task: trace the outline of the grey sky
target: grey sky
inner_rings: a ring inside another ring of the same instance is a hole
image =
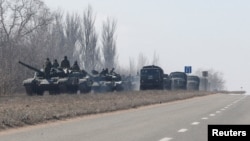
[[[108,17],[117,19],[117,45],[120,64],[129,64],[129,58],[137,59],[139,53],[143,53],[151,60],[155,51],[159,55],[160,61],[160,65],[167,74],[173,71],[183,71],[185,65],[192,66],[194,71],[198,69],[213,69],[222,72],[226,81],[226,87],[230,90],[238,90],[241,86],[248,91],[250,83],[249,75],[250,71],[250,60],[249,56],[250,48],[250,0],[44,0],[47,5],[54,10],[59,8],[66,11],[82,13],[89,3],[96,14],[96,26],[100,27],[101,23]]]

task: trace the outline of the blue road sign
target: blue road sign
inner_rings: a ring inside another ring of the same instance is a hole
[[[190,66],[185,66],[184,70],[185,68],[184,72],[185,70],[185,73],[192,73],[192,67]]]

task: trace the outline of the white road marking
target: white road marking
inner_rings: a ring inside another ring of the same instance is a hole
[[[173,139],[171,138],[165,137],[167,138],[164,138],[158,141],[169,141]]]
[[[226,109],[222,108],[221,110],[224,111]]]
[[[224,107],[226,109],[229,107],[226,107],[228,106]]]
[[[232,103],[237,103],[238,101],[239,100],[235,101]]]
[[[200,124],[200,122],[194,122],[190,125],[196,125]]]
[[[215,116],[215,114],[211,114],[208,116]]]
[[[216,113],[221,113],[221,111],[216,111]]]
[[[208,118],[207,117],[203,117],[202,120],[207,120]]]
[[[178,130],[179,133],[182,133],[187,131],[188,129],[183,128],[183,129]]]

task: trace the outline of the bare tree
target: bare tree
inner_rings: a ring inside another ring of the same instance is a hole
[[[4,81],[1,82],[0,87],[0,93],[7,93],[7,91],[13,90],[15,85],[14,84],[17,80],[18,76],[17,67],[16,63],[20,53],[21,53],[26,46],[23,45],[24,42],[27,42],[27,37],[36,30],[41,27],[50,23],[52,19],[50,15],[49,9],[45,6],[43,2],[39,0],[0,0],[0,32],[1,38],[0,36],[1,43],[0,52],[1,50],[0,61],[1,67],[0,76],[4,76]]]
[[[47,43],[45,45],[47,44],[48,47],[46,51],[45,51],[48,57],[49,56],[55,58],[62,58],[63,55],[66,55],[66,51],[65,47],[67,43],[66,43],[67,41],[65,31],[65,25],[68,23],[65,23],[64,19],[64,15],[62,11],[59,10],[55,12],[54,11],[53,16],[54,21],[53,19],[52,25],[51,23],[48,32],[47,30],[48,34],[47,39],[46,38]]]
[[[137,70],[138,73],[140,69],[144,66],[148,64],[148,60],[146,56],[141,53],[140,53],[138,57]]]
[[[129,71],[128,67],[125,67],[119,64],[117,64],[116,69],[115,67],[116,72],[123,75],[123,76],[131,74],[130,73],[130,69]]]
[[[100,48],[98,48],[97,43],[98,37],[95,28],[94,24],[95,22],[95,18],[94,18],[92,9],[89,5],[87,9],[84,13],[83,18],[83,24],[81,30],[81,34],[79,42],[80,42],[80,55],[81,65],[88,71],[95,69],[100,69],[98,68],[100,65]]]
[[[106,21],[106,22],[103,23],[102,40],[102,50],[104,58],[104,67],[109,68],[117,67],[116,66],[117,55],[116,48],[116,39],[115,35],[116,27],[116,21],[114,20],[110,20],[108,17]]]
[[[8,41],[20,38],[32,32],[42,25],[49,24],[51,20],[50,15],[49,9],[45,6],[43,2],[39,0],[1,0],[0,3],[0,9],[1,13],[0,15],[1,19],[0,21],[1,29],[3,29],[7,41]]]
[[[61,11],[57,11],[52,14],[53,19],[51,23],[48,25],[44,25],[38,28],[33,32],[29,34],[26,38],[27,40],[23,43],[26,47],[24,48],[25,52],[29,54],[30,55],[26,57],[22,56],[22,60],[30,61],[32,57],[32,60],[31,65],[34,65],[39,64],[38,68],[39,67],[42,67],[42,64],[47,57],[51,59],[51,60],[60,58],[64,58],[61,56],[63,56],[65,52],[64,47],[65,49],[66,39],[64,32],[65,34],[65,29],[64,24],[65,26],[65,22],[63,19],[63,14]]]
[[[63,50],[64,54],[69,56],[76,57],[74,58],[69,57],[70,60],[73,61],[73,59],[76,60],[78,60],[78,56],[75,54],[74,53],[76,46],[76,44],[79,38],[81,31],[81,20],[79,15],[77,14],[71,14],[73,15],[67,14],[66,19],[65,29],[66,41]]]
[[[154,50],[153,60],[152,61],[152,65],[159,65],[159,54],[158,56]]]
[[[133,75],[136,74],[136,68],[134,59],[130,57],[129,60],[129,75]]]
[[[20,50],[20,48],[17,48],[18,44],[19,41],[27,35],[31,33],[38,28],[44,25],[49,24],[51,20],[49,11],[41,0],[1,0],[0,3],[0,28],[3,36],[1,37],[2,41],[2,52],[4,52],[5,53],[0,56],[2,56],[2,60],[4,60],[4,66],[2,67],[9,68],[9,71],[12,71],[12,66],[9,65],[13,63],[13,59],[8,59],[13,57],[16,56],[16,51]]]
[[[225,80],[223,78],[223,73],[219,72],[213,72],[212,70],[208,71],[213,74],[208,76],[210,90],[222,90],[226,87],[224,86],[225,84]]]
[[[225,87],[225,81],[223,77],[223,73],[218,71],[214,71],[213,69],[209,69],[208,72],[208,78],[207,76],[208,84],[208,90],[212,91],[215,90],[223,90]],[[205,79],[202,76],[202,69],[198,69],[195,73],[197,75],[202,79]]]

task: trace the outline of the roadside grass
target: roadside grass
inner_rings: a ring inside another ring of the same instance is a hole
[[[199,96],[203,96],[211,94],[215,94],[210,92],[194,91],[156,91],[140,91],[124,92],[102,93],[92,93],[83,95],[79,94],[72,95],[70,94],[53,95],[35,96],[27,96],[23,94],[19,96],[0,97],[0,131],[5,130],[11,128],[19,127],[41,123],[48,121],[69,118],[86,115],[102,113],[128,109],[148,105],[163,103],[176,100],[180,100],[194,97]]]

